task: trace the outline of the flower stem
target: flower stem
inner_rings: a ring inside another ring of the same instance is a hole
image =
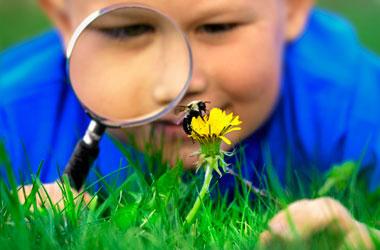
[[[203,185],[200,192],[192,208],[186,217],[185,221],[185,225],[186,224],[190,225],[192,222],[201,204],[206,193],[208,192],[209,188],[212,178],[213,165],[217,164],[216,158],[212,158],[211,162],[206,165],[205,175]]]

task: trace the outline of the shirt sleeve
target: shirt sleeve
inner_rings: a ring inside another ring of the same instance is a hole
[[[371,190],[375,190],[380,188],[380,133],[377,134],[377,135],[375,147],[374,152],[375,152],[376,164],[375,164],[373,172],[370,178],[370,188]]]
[[[345,146],[345,159],[353,158],[358,159],[362,169],[369,173],[368,177],[369,181],[369,188],[373,191],[380,187],[380,101],[380,59],[368,52],[364,51],[361,58],[360,63],[357,68],[357,76],[358,74],[356,94],[353,100],[348,121],[348,129]]]
[[[10,134],[8,132],[6,129],[6,124],[5,113],[1,106],[0,107],[0,178],[4,180],[8,180],[7,171],[6,172],[6,167],[8,167],[8,163],[10,162],[10,152],[11,144],[10,146],[11,139],[6,136]]]
[[[378,88],[373,91],[376,91],[377,95],[376,102],[373,103],[375,109],[376,107],[377,111],[377,124],[376,129],[374,133],[374,143],[373,147],[374,157],[375,158],[374,163],[375,161],[374,168],[372,174],[370,178],[370,189],[373,190],[380,189],[380,60],[377,60],[376,67],[375,80],[375,84]]]
[[[15,181],[19,185],[23,183],[25,179],[23,173],[28,171],[26,162],[28,161],[28,157],[25,156],[25,144],[22,143],[20,139],[20,134],[16,127],[17,123],[18,125],[28,127],[29,122],[20,118],[24,117],[19,115],[19,113],[14,111],[14,104],[11,102],[7,102],[6,98],[3,98],[0,102],[0,155],[1,153],[0,162],[0,178],[4,179],[6,184],[10,184],[10,180]],[[8,93],[8,90],[0,89],[0,92],[4,93]],[[11,175],[8,174],[7,168],[11,168]],[[17,88],[12,89],[17,93]]]

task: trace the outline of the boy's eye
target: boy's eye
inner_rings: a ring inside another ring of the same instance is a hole
[[[119,27],[100,27],[96,28],[96,30],[107,36],[111,38],[118,39],[124,39],[135,38],[144,35],[152,33],[156,30],[155,29],[154,27],[148,24],[133,24],[135,25],[131,25]]]
[[[230,31],[237,27],[239,25],[236,23],[219,23],[217,24],[206,24],[199,27],[198,30],[202,32],[212,34],[216,34]]]

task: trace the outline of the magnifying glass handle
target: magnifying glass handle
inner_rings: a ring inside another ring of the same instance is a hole
[[[88,175],[90,169],[93,163],[97,157],[99,153],[99,145],[98,145],[102,135],[104,134],[106,127],[93,119],[90,123],[84,136],[77,144],[71,157],[64,171],[64,172],[69,178],[72,187],[79,191],[84,183]]]

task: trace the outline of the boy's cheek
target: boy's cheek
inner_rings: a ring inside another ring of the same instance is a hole
[[[256,68],[253,64],[251,71],[251,74],[247,74],[245,77],[241,76],[235,79],[235,83],[231,82],[224,90],[231,106],[232,110],[235,114],[238,114],[243,122],[241,132],[237,135],[236,142],[247,137],[252,133],[266,121],[275,107],[278,98],[280,86],[280,72],[279,67],[261,69],[262,65],[257,65]]]
[[[215,57],[218,58],[216,64],[219,70],[213,69],[213,77],[218,80],[218,87],[224,90],[231,98],[247,102],[251,102],[255,99],[259,98],[263,95],[274,95],[270,92],[276,91],[280,81],[283,45],[280,39],[278,39],[275,28],[266,23],[252,28],[249,34],[232,44],[227,48],[216,53]]]
[[[240,116],[243,123],[243,133],[251,133],[261,125],[267,118],[274,107],[279,94],[281,70],[280,69],[279,56],[278,59],[272,60],[268,60],[264,63],[258,62],[254,60],[248,60],[242,63],[240,68],[232,69],[230,74],[224,78],[228,80],[222,82],[222,86],[225,95],[232,107],[232,111]]]
[[[280,67],[274,64],[278,62],[273,62],[273,64],[261,64],[258,62],[251,62],[237,70],[231,69],[231,75],[225,77],[226,81],[222,83],[221,87],[231,100],[235,102],[248,104],[249,103],[257,105],[262,101],[264,96],[271,99],[277,95],[280,81]]]

